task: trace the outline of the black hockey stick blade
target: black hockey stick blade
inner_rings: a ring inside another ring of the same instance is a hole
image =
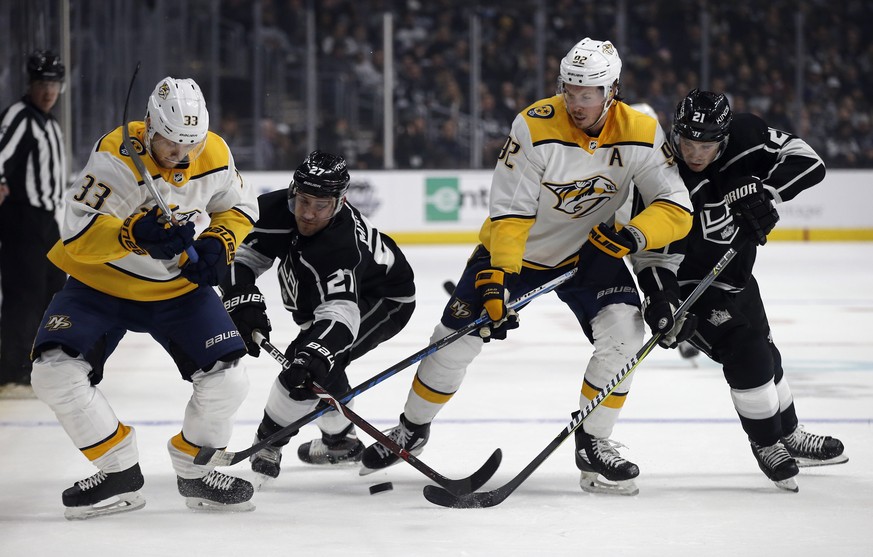
[[[462,495],[474,492],[491,478],[498,468],[502,459],[502,452],[499,448],[495,450],[484,464],[470,476],[459,479],[451,479],[439,473],[402,447],[385,434],[332,396],[315,382],[311,389],[320,397],[378,442],[387,448],[395,455],[409,464],[414,468],[439,485],[449,493],[456,495]],[[272,352],[271,344],[264,339],[260,346]]]
[[[654,349],[661,337],[660,333],[655,333],[599,393],[571,421],[523,470],[502,487],[486,492],[476,492],[465,495],[458,495],[436,486],[425,486],[423,493],[427,500],[440,506],[451,508],[486,508],[498,505],[506,499],[568,438],[580,427],[584,419],[630,375],[644,358]],[[678,320],[714,281],[736,254],[736,250],[731,246],[715,266],[680,305],[674,315],[674,320]]]
[[[233,452],[225,449],[205,446],[201,447],[194,459],[194,463],[199,465],[230,466],[239,463],[272,443],[287,438],[296,433],[299,429],[332,409],[329,405],[314,410],[266,438],[239,452]],[[470,333],[490,321],[486,313],[464,327],[449,334],[355,387],[339,398],[340,402],[345,403],[367,390]],[[573,277],[576,272],[574,268],[510,302],[507,307],[518,309],[529,303],[535,298],[553,290]]]

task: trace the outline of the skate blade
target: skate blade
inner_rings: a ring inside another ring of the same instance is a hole
[[[254,487],[255,491],[259,491],[263,488],[269,486],[276,478],[265,474],[255,473],[256,478],[254,482]]]
[[[308,465],[326,467],[336,467],[340,468],[357,466],[361,459],[359,454],[356,459],[354,458],[350,459],[346,458],[335,458],[327,456],[322,458],[318,458],[309,460],[299,459],[301,462]]]
[[[66,507],[64,516],[68,520],[85,520],[102,516],[134,511],[143,508],[146,502],[143,496],[137,492],[132,492],[118,495],[118,500],[111,503],[98,506]]]
[[[848,462],[849,458],[845,455],[839,455],[830,459],[820,460],[801,457],[793,457],[798,467],[804,468],[835,465],[842,464]]]
[[[192,510],[198,512],[249,512],[255,510],[255,506],[249,501],[233,504],[223,504],[201,498],[191,497],[186,497],[186,506]]]
[[[595,472],[581,472],[580,483],[582,490],[588,493],[630,496],[634,496],[638,494],[639,490],[633,479],[612,482],[607,480]]]
[[[779,481],[772,481],[778,488],[795,493],[799,492],[799,487],[794,477]]]

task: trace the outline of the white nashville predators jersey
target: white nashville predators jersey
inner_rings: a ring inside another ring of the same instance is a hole
[[[122,142],[122,127],[98,140],[86,165],[66,196],[66,204],[60,240],[49,253],[50,260],[74,278],[102,292],[125,299],[151,301],[175,298],[194,289],[198,286],[180,276],[180,267],[188,258],[184,254],[171,260],[160,260],[128,251],[119,240],[121,225],[128,216],[147,210],[156,204]],[[235,166],[230,150],[222,138],[210,131],[203,152],[184,168],[167,169],[157,166],[143,148],[144,123],[132,122],[129,128],[133,146],[141,156],[154,184],[180,222],[193,221],[198,235],[207,227],[224,227],[237,246],[250,231],[258,217],[257,193],[242,179]]]
[[[691,201],[673,160],[673,154],[657,121],[617,100],[609,111],[599,137],[591,137],[574,126],[566,111],[563,97],[558,95],[533,104],[515,118],[511,132],[499,156],[491,187],[490,214],[480,232],[480,240],[490,252],[493,266],[517,273],[521,267],[552,268],[572,262],[593,227],[602,222],[613,224],[615,214],[636,187],[645,209],[629,223],[644,235],[647,249],[660,248],[686,235],[691,225]]]

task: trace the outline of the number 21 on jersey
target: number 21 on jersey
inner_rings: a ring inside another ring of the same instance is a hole
[[[354,282],[351,271],[347,269],[340,269],[330,275],[326,281],[327,289],[327,295],[333,295],[345,293],[350,293],[354,292]]]

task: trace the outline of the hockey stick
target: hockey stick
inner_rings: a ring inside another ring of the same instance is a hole
[[[165,200],[154,184],[151,176],[144,164],[139,154],[133,147],[128,127],[129,124],[127,119],[130,96],[141,64],[139,60],[131,79],[124,107],[122,130],[122,142],[124,147],[130,155],[135,167],[140,174],[144,184],[163,213],[161,216],[162,222],[170,222],[172,226],[180,226]],[[190,245],[184,249],[191,263],[196,263],[199,257],[193,246]]]
[[[206,446],[200,448],[194,460],[197,465],[208,464],[218,466],[226,466],[233,465],[245,459],[270,444],[293,435],[302,427],[332,409],[330,406],[316,409],[248,448],[239,452],[234,452]],[[486,313],[469,324],[449,334],[355,387],[340,398],[340,402],[345,403],[367,390],[470,333],[490,321]],[[553,290],[576,275],[576,267],[561,275],[521,296],[507,305],[512,309],[517,309],[527,304],[535,298]]]
[[[496,449],[483,466],[470,476],[460,479],[450,479],[440,474],[413,455],[367,421],[335,398],[317,383],[313,382],[311,388],[316,395],[396,455],[451,493],[458,494],[469,493],[479,488],[493,476],[499,466],[502,456],[501,449]],[[258,331],[253,331],[253,339],[286,370],[290,368],[291,362]]]
[[[497,506],[507,498],[568,438],[580,427],[584,419],[608,397],[655,347],[662,335],[656,332],[595,398],[589,402],[555,438],[517,475],[504,485],[488,492],[472,493],[459,496],[436,486],[425,486],[423,492],[426,499],[433,503],[444,507],[459,508],[481,508]],[[678,320],[712,283],[738,252],[731,246],[708,275],[696,287],[675,312],[674,319]]]

